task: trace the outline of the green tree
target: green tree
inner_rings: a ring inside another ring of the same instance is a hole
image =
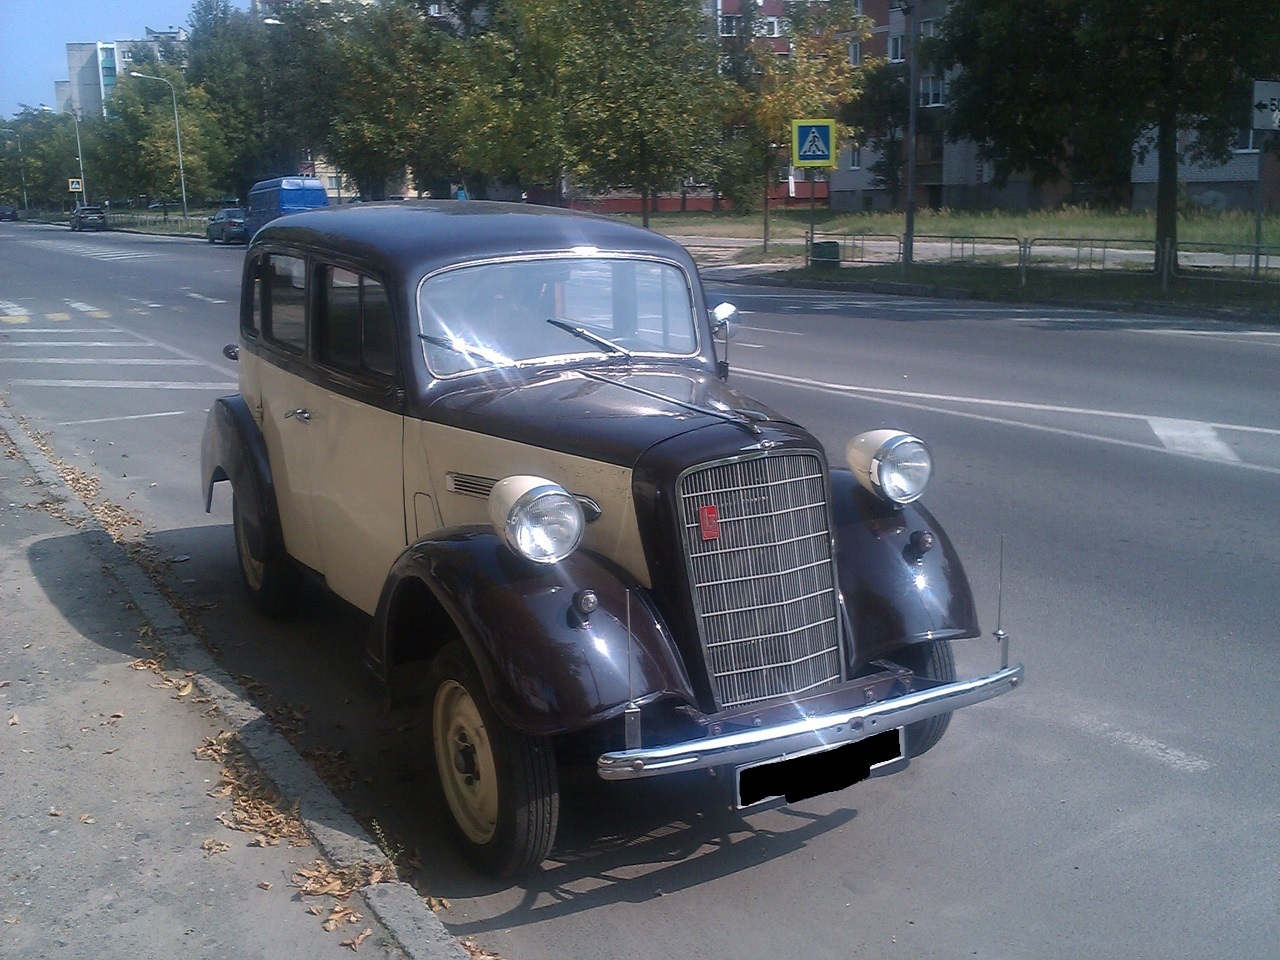
[[[449,127],[466,134],[457,138],[454,155],[461,170],[470,170],[526,187],[556,188],[571,159],[565,143],[565,116],[562,98],[563,52],[568,29],[562,0],[506,0],[493,12],[490,30],[469,42],[456,45],[455,93]]]
[[[978,141],[1001,181],[1023,169],[1042,182],[1067,176],[1097,182],[1114,193],[1118,182],[1127,179],[1133,156],[1154,148],[1157,155],[1156,242],[1177,243],[1178,159],[1221,161],[1230,156],[1234,133],[1247,120],[1251,78],[1273,76],[1280,67],[1280,7],[1270,0],[1236,0],[1228,13],[1217,5],[1185,0],[953,0],[933,52],[940,66],[955,70],[948,95],[951,136]],[[1193,134],[1180,145],[1181,131]]]
[[[897,208],[901,200],[905,134],[908,123],[909,102],[907,69],[904,63],[876,59],[864,61],[861,94],[846,105],[840,117],[845,123],[859,131],[861,139],[877,156],[869,167],[877,185],[888,190],[892,207]]]
[[[357,182],[363,196],[380,200],[388,180],[402,174],[412,162],[433,163],[437,152],[434,148],[441,125],[440,96],[444,84],[439,78],[443,35],[427,25],[418,10],[403,0],[386,0],[352,16],[336,39],[336,66],[341,70],[344,82],[331,105],[332,121],[325,144],[328,157]]]
[[[647,227],[651,198],[658,189],[670,187],[692,172],[708,167],[729,109],[729,84],[716,73],[716,48],[704,37],[705,19],[699,0],[634,0],[628,3],[603,3],[598,0],[564,0],[562,7],[567,28],[562,54],[561,91],[565,143],[579,181],[592,188],[630,187],[641,193],[644,222]]]

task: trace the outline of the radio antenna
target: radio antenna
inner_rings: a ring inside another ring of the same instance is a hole
[[[999,544],[999,557],[997,595],[997,625],[994,636],[1000,645],[1001,665],[1002,670],[1008,668],[1009,637],[1002,628],[1002,607],[1004,552],[1004,535],[1001,534]]]

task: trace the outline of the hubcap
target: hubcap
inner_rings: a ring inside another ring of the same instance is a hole
[[[496,769],[487,730],[475,702],[465,688],[454,680],[448,680],[437,691],[433,707],[433,745],[442,788],[455,821],[468,839],[477,845],[489,842],[495,834],[498,814],[498,789]]]
[[[263,562],[255,558],[245,527],[245,522],[238,506],[234,515],[234,529],[241,566],[245,579],[251,589],[257,590],[261,587],[264,581],[265,566]]]

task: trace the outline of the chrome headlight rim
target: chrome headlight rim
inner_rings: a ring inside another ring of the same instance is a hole
[[[499,481],[490,493],[489,502],[490,518],[496,531],[503,541],[514,553],[534,563],[550,564],[559,563],[574,553],[580,544],[585,530],[585,517],[581,503],[561,485],[544,478],[528,476],[515,476]]]
[[[932,478],[933,468],[933,456],[928,444],[914,435],[898,430],[887,429],[871,431],[861,434],[849,442],[846,452],[848,465],[864,488],[890,502],[901,505],[914,502],[922,496]]]

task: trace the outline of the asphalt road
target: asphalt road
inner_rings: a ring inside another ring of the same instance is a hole
[[[732,345],[733,383],[812,427],[838,461],[846,439],[865,428],[896,425],[928,439],[939,467],[926,501],[965,557],[986,630],[995,629],[1000,543],[1004,554],[1002,621],[1030,678],[1017,693],[959,713],[940,747],[899,775],[865,782],[843,793],[737,819],[701,815],[696,784],[621,786],[568,775],[560,846],[541,872],[522,885],[501,888],[471,872],[447,846],[437,801],[416,766],[413,711],[385,709],[379,691],[360,678],[364,617],[317,593],[298,620],[273,624],[253,615],[239,594],[225,490],[204,515],[196,477],[203,412],[235,379],[219,348],[234,339],[240,251],[195,243],[7,224],[0,231],[0,386],[10,407],[47,436],[56,454],[102,478],[103,495],[137,512],[222,659],[333,773],[351,810],[384,833],[428,893],[449,900],[444,922],[511,960],[575,957],[1272,957],[1280,937],[1280,705],[1274,692],[1280,598],[1280,330],[1241,325],[741,286],[715,288],[744,309],[744,329]],[[986,639],[958,652],[962,670],[994,665],[996,646]]]

